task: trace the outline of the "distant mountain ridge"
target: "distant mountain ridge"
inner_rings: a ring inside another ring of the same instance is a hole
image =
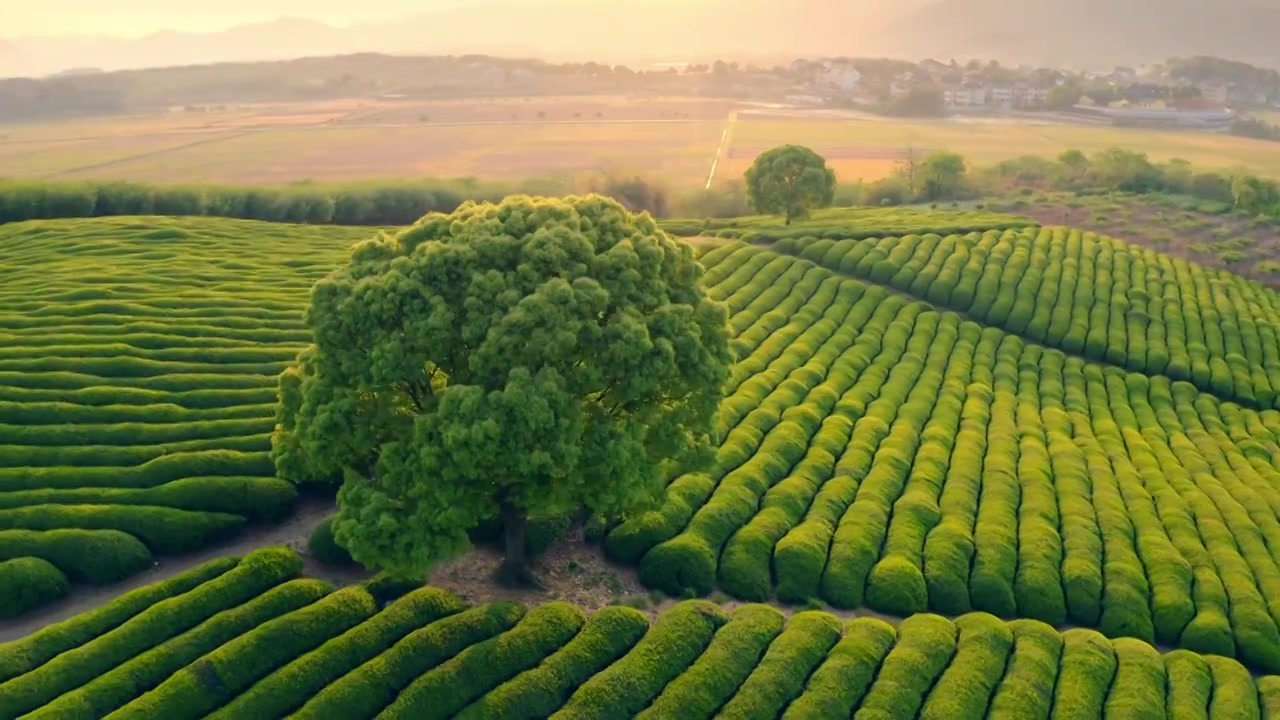
[[[554,7],[489,0],[483,4],[445,9],[388,22],[336,27],[311,19],[287,18],[208,33],[164,31],[135,39],[75,36],[0,39],[0,76],[40,76],[82,66],[109,70],[236,61],[262,61],[374,51],[409,55],[474,54],[539,56],[550,60],[591,60],[628,63],[685,60],[816,57],[821,55],[998,59],[1003,63],[1100,67],[1158,61],[1173,56],[1203,54],[1280,67],[1280,4],[1258,0],[1033,0],[902,0],[892,4],[871,0],[708,0],[671,6],[657,13],[632,0],[570,0]]]
[[[884,36],[894,38],[914,36],[926,40],[935,56],[986,57],[1048,65],[1093,61],[1099,64],[1140,64],[1176,56],[1207,55],[1274,67],[1280,67],[1280,2],[1271,0],[1127,0],[938,0],[882,27]]]

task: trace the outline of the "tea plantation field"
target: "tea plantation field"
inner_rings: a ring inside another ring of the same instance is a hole
[[[1268,672],[1280,672],[1280,421],[1280,412],[1252,410],[1198,391],[1194,385],[1081,359],[887,289],[836,274],[804,260],[737,243],[704,254],[711,294],[729,306],[738,360],[719,419],[721,443],[714,471],[674,478],[661,507],[613,527],[604,546],[612,558],[638,563],[642,581],[674,595],[720,588],[743,600],[825,601],[839,608],[869,607],[901,617],[928,610],[954,615],[972,610],[1096,628],[1111,637],[1130,636],[1238,658]],[[1020,295],[1008,291],[999,296],[1006,306]]]
[[[718,419],[719,450],[710,470],[672,477],[658,506],[602,525],[603,553],[636,569],[641,582],[672,597],[723,592],[742,603],[668,602],[656,619],[624,606],[588,613],[564,603],[467,605],[438,588],[391,593],[382,583],[338,589],[301,575],[301,559],[282,547],[221,559],[0,647],[0,718],[686,718],[1280,718],[1280,598],[1280,296],[1249,281],[1092,234],[983,214],[924,213],[914,234],[897,209],[842,230],[794,228],[772,242],[755,219],[741,224],[754,242],[698,239],[708,292],[728,307],[736,361]],[[269,455],[278,374],[309,340],[302,318],[310,284],[346,259],[348,247],[374,231],[209,219],[117,218],[0,224],[0,615],[14,616],[67,594],[74,584],[112,583],[149,567],[156,558],[214,546],[247,526],[288,515],[298,491],[276,477]],[[903,622],[775,610],[767,602],[876,610]]]
[[[445,591],[426,586],[383,604],[370,589],[358,585],[337,590],[299,576],[302,560],[284,548],[273,548],[212,563],[164,583],[143,588],[96,610],[0,647],[0,717],[146,719],[442,719],[760,718],[958,719],[986,717],[1019,720],[1058,718],[1271,718],[1280,713],[1280,677],[1254,677],[1236,661],[1179,650],[1164,654],[1135,639],[1111,640],[1084,628],[1061,632],[1034,620],[1005,621],[982,612],[952,618],[920,613],[895,626],[872,617],[843,621],[823,611],[804,611],[788,617],[770,606],[749,604],[730,610],[700,599],[677,603],[653,620],[637,610],[616,605],[588,614],[566,603],[525,607],[508,601],[470,607]]]
[[[798,255],[830,269],[884,285],[968,315],[973,319],[1065,351],[1132,370],[1192,382],[1202,390],[1252,406],[1273,408],[1280,400],[1280,338],[1274,321],[1280,316],[1280,296],[1254,282],[1105,237],[1066,228],[1041,229],[1031,228],[945,236],[916,234],[867,240],[783,239],[773,249]]]
[[[276,477],[268,455],[274,418],[276,376],[308,340],[301,318],[311,283],[340,261],[346,246],[371,234],[369,229],[313,228],[227,220],[116,219],[27,222],[0,226],[0,617],[15,615],[66,593],[70,583],[110,583],[152,566],[153,557],[187,552],[219,542],[249,522],[274,520],[289,512],[296,491]]]

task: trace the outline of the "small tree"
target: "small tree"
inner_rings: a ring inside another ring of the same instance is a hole
[[[966,162],[963,156],[954,152],[939,151],[929,154],[921,165],[923,180],[923,195],[925,200],[949,199],[957,196],[964,186],[968,170]]]
[[[358,244],[347,264],[316,284],[306,318],[315,341],[281,377],[279,422],[273,438],[273,457],[280,475],[298,482],[342,479],[334,536],[360,563],[400,575],[424,574],[433,562],[466,550],[469,530],[488,519],[502,521],[507,551],[500,577],[511,581],[528,579],[525,530],[529,516],[585,510],[606,515],[619,515],[655,501],[663,489],[659,460],[708,461],[714,421],[730,361],[724,308],[707,298],[691,248],[666,236],[648,215],[633,215],[614,200],[589,195],[558,200],[512,197],[498,205],[466,203],[451,215],[432,213],[401,233]]]
[[[825,160],[809,148],[793,145],[784,145],[769,150],[759,156],[745,174],[749,198],[752,206],[759,212],[784,215],[787,226],[793,219],[805,217],[811,209],[828,207],[833,203],[836,181],[834,172],[826,166]]]

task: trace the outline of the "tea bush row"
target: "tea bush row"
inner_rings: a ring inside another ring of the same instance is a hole
[[[988,718],[1045,720],[1065,717],[1270,719],[1280,712],[1280,676],[1254,676],[1235,660],[1183,650],[1162,653],[1135,638],[1111,639],[1082,627],[1061,632],[1032,619],[1007,621],[976,611],[949,618],[924,612],[895,625],[869,616],[843,621],[823,611],[801,611],[788,619],[768,606],[744,605],[731,612],[701,599],[679,602],[651,620],[637,610],[617,606],[590,612],[559,602],[525,608],[505,601],[468,608],[448,592],[422,587],[381,607],[361,585],[334,591],[317,580],[294,580],[299,563],[289,550],[271,548],[238,560],[220,561],[183,579],[184,587],[143,588],[88,616],[73,618],[40,631],[44,641],[76,638],[56,655],[33,656],[21,673],[0,684],[4,716],[40,718],[292,718],[456,717],[471,720],[595,717],[770,718]],[[0,645],[0,658],[31,650],[42,643],[26,640]]]
[[[711,250],[705,257],[713,292],[728,303],[744,352],[721,408],[717,460],[711,470],[675,478],[661,506],[611,528],[604,545],[613,558],[639,564],[641,581],[674,595],[720,588],[743,600],[826,601],[840,607],[868,606],[900,617],[930,610],[954,615],[972,610],[1096,628],[1111,637],[1131,636],[1239,658],[1262,670],[1280,673],[1280,565],[1271,549],[1280,545],[1280,470],[1267,447],[1280,447],[1280,412],[1249,410],[1196,391],[1192,385],[1084,361],[857,281],[837,278],[805,261],[743,246]]]
[[[1224,398],[1263,408],[1275,407],[1280,398],[1280,337],[1276,325],[1280,297],[1273,291],[1234,275],[1080,230],[1057,227],[946,235],[915,234],[848,241],[816,240],[778,243],[775,249],[795,254],[827,268],[887,286],[1043,344],[1136,372],[1167,375]]]
[[[252,522],[277,522],[292,512],[298,491],[277,477],[268,452],[275,421],[276,375],[308,341],[301,316],[311,284],[335,263],[344,248],[374,230],[299,227],[229,220],[127,217],[9,223],[0,227],[0,264],[6,271],[0,292],[0,559],[22,561],[10,568],[33,568],[47,561],[72,584],[114,582],[152,566],[155,556],[186,553],[221,543]],[[33,591],[6,602],[6,611],[31,610],[65,593],[46,571]],[[146,188],[113,184],[111,192],[129,190],[132,204],[112,203],[112,213],[130,207],[142,213],[154,198]]]

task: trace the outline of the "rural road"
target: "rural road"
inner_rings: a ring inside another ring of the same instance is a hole
[[[280,525],[249,528],[230,543],[216,546],[194,554],[159,559],[153,567],[121,582],[99,587],[75,586],[68,597],[15,619],[0,621],[0,643],[15,640],[49,625],[103,605],[126,593],[149,584],[162,581],[217,558],[230,555],[243,555],[263,547],[278,545],[288,545],[297,549],[304,548],[313,528],[336,510],[333,499],[302,496],[298,501],[294,514]],[[307,576],[317,576],[316,572],[309,566]]]

